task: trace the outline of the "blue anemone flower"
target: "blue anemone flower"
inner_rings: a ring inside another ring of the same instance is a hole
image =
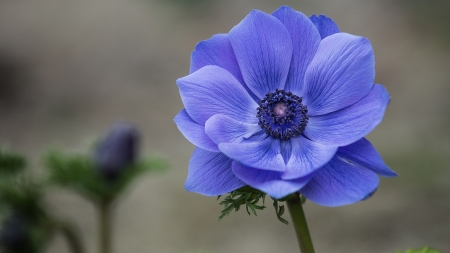
[[[368,39],[341,32],[333,21],[324,15],[309,17],[284,5],[270,15],[257,10],[253,11],[227,34],[218,34],[198,44],[192,54],[190,74],[177,80],[181,98],[185,107],[175,118],[175,122],[182,133],[196,148],[190,160],[187,180],[184,187],[188,190],[210,196],[224,194],[248,184],[277,199],[298,191],[312,201],[325,206],[336,206],[353,203],[371,196],[377,188],[379,180],[377,174],[390,177],[397,175],[386,166],[381,157],[364,137],[380,123],[390,99],[388,92],[381,84],[374,84],[375,73],[373,47]]]

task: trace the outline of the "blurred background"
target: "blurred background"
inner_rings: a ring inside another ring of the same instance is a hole
[[[278,1],[237,0],[59,1],[50,0],[28,1],[0,0],[0,144],[26,155],[38,173],[43,168],[39,156],[50,147],[58,147],[69,152],[83,152],[116,121],[125,120],[137,124],[143,136],[142,155],[158,154],[168,159],[171,169],[164,174],[144,177],[129,190],[116,210],[114,222],[114,252],[140,253],[149,252],[168,253],[187,252],[202,249],[217,253],[298,252],[293,227],[279,223],[269,200],[267,209],[249,218],[245,211],[234,213],[220,222],[216,221],[222,209],[215,198],[185,192],[183,187],[190,155],[194,148],[177,130],[172,118],[183,108],[175,80],[188,74],[190,54],[198,42],[218,33],[226,33],[254,8],[270,13],[282,5],[288,5],[308,15],[323,13],[334,19],[342,31],[367,37],[372,41],[376,58],[377,82],[386,86],[392,98],[383,122],[368,137],[383,156],[387,164],[399,174],[398,178],[382,180],[378,191],[370,200],[346,207],[328,208],[307,202],[305,210],[317,252],[352,252],[379,253],[429,245],[450,253],[450,115],[450,64],[450,1],[402,0],[363,1],[354,0]],[[69,191],[50,191],[48,202],[54,212],[77,222],[90,252],[96,250],[96,219],[93,206]],[[67,248],[62,238],[56,237],[47,252],[66,252]]]

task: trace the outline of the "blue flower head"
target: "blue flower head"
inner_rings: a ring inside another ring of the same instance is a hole
[[[175,118],[176,124],[185,137],[196,146],[189,164],[188,176],[185,186],[186,190],[212,196],[224,194],[246,185],[260,190],[275,198],[281,198],[294,192],[299,192],[315,203],[327,206],[336,206],[354,203],[372,195],[377,188],[379,181],[377,174],[388,177],[397,176],[385,164],[373,146],[364,137],[380,123],[390,99],[388,92],[382,85],[375,83],[374,55],[370,41],[365,38],[341,32],[333,21],[324,15],[308,17],[288,7],[281,7],[270,15],[257,10],[253,11],[227,34],[219,34],[198,44],[192,54],[190,74],[176,81],[185,107]]]

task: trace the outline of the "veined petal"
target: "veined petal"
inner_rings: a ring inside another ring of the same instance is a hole
[[[248,124],[237,121],[225,115],[218,114],[213,116],[205,122],[205,130],[207,134],[216,144],[223,143],[239,143],[248,138],[259,132],[263,131],[258,124]]]
[[[292,54],[292,40],[285,26],[276,18],[270,15],[254,9],[249,15],[229,32],[229,37],[237,59],[244,80],[247,86],[257,97],[262,98],[269,92],[273,92],[277,89],[283,89],[286,81]]]
[[[237,189],[245,185],[242,181],[237,178],[233,173],[231,167],[232,160],[221,153],[208,152],[197,147],[194,151],[189,164],[187,179],[185,183],[185,190],[202,194],[208,196],[215,196],[224,194]]]
[[[256,103],[232,74],[226,70],[217,66],[210,65],[202,68],[195,72],[185,77],[178,79],[177,83],[179,87],[181,98],[186,110],[193,120],[202,125],[212,116],[216,114],[224,114],[242,122],[253,123],[258,122],[255,116],[258,105]]]
[[[363,138],[347,146],[341,147],[338,150],[337,156],[364,167],[373,171],[379,175],[386,177],[396,177],[397,175],[394,171],[389,168],[384,162],[382,158],[376,150],[368,140]]]
[[[292,193],[300,190],[304,185],[308,183],[312,176],[310,175],[300,178],[292,180],[285,180],[281,178],[281,172],[269,171],[252,168],[244,165],[233,160],[232,169],[235,175],[241,179],[244,182],[252,187],[262,191],[275,198],[278,199],[282,198]]]
[[[344,33],[336,33],[322,40],[316,53],[305,74],[305,83],[303,100],[308,109],[308,115],[313,116],[322,115],[339,110],[355,103],[368,94],[372,88],[375,76],[374,57],[372,47],[368,39]]]
[[[325,206],[333,207],[351,204],[369,198],[376,190],[379,183],[379,177],[372,171],[356,164],[353,164],[343,160],[336,155],[328,164],[315,172],[312,178],[300,191],[300,193],[313,202]]]
[[[309,18],[302,13],[294,10],[286,5],[277,10],[272,14],[284,24],[292,38],[293,46],[293,52],[288,76],[284,90],[289,91],[299,96],[303,96],[303,88],[304,76],[307,68],[314,56],[317,50],[321,40],[319,32]]]
[[[259,101],[248,88],[245,84],[238,64],[232,47],[230,42],[228,34],[216,34],[209,39],[202,41],[198,43],[195,49],[192,53],[191,57],[190,74],[208,65],[215,65],[223,68],[230,72],[256,101]]]
[[[193,144],[198,147],[212,152],[220,152],[218,148],[217,144],[212,141],[205,132],[205,127],[195,122],[188,114],[184,108],[175,116],[174,120],[178,128],[183,135],[188,140]]]
[[[281,178],[286,180],[299,178],[310,174],[324,165],[333,158],[338,148],[337,146],[327,146],[311,141],[304,137],[300,136],[301,137],[291,138],[291,142],[292,150],[291,156],[286,166],[287,167],[286,171],[282,173]]]
[[[304,132],[305,135],[312,140],[327,145],[346,146],[362,138],[374,129],[381,121],[387,106],[390,100],[389,92],[381,85],[378,84],[373,86],[373,87],[369,94],[356,103],[346,108],[329,114],[315,117],[310,117],[308,124]]]
[[[191,57],[190,74],[208,65],[215,65],[225,69],[233,75],[240,83],[244,84],[244,83],[235,55],[229,39],[228,34],[216,34],[209,39],[202,41],[198,43],[195,49],[192,53]]]
[[[248,142],[236,143],[219,143],[219,150],[223,152],[227,156],[234,160],[244,164],[245,165],[260,169],[266,170],[277,171],[285,171],[286,166],[281,153],[280,142],[281,140],[269,137],[261,141]]]
[[[314,13],[310,18],[310,19],[314,24],[319,32],[322,39],[329,36],[340,32],[340,31],[336,23],[330,18],[322,14],[318,16],[317,17]]]

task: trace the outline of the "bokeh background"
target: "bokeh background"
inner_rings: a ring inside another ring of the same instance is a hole
[[[34,1],[0,0],[0,143],[26,155],[37,172],[42,171],[41,154],[50,147],[59,147],[68,152],[85,152],[95,138],[102,134],[114,121],[125,120],[137,124],[143,135],[142,154],[158,154],[168,159],[171,169],[166,173],[142,178],[123,197],[116,210],[114,224],[114,252],[140,253],[149,252],[168,253],[187,252],[202,249],[217,253],[298,252],[293,228],[278,222],[269,200],[267,209],[249,218],[245,211],[234,213],[220,222],[216,221],[221,210],[215,198],[185,192],[183,187],[190,155],[194,148],[176,129],[173,118],[182,107],[175,80],[188,74],[190,54],[198,42],[218,33],[226,33],[254,8],[270,13],[282,5],[288,5],[309,15],[323,13],[333,18],[342,31],[367,37],[372,41],[376,58],[377,82],[387,86],[392,98],[383,122],[368,137],[383,156],[388,165],[400,174],[398,178],[382,180],[378,191],[370,200],[346,207],[328,208],[308,202],[305,210],[317,252],[353,252],[378,253],[428,245],[450,253],[450,99],[450,2],[446,0],[386,0],[378,1],[338,0],[295,1],[227,0],[70,1],[38,0]],[[96,250],[96,219],[93,207],[73,193],[56,189],[49,192],[48,203],[53,212],[77,222],[90,252]],[[48,252],[67,252],[63,238],[57,237],[49,246]]]

